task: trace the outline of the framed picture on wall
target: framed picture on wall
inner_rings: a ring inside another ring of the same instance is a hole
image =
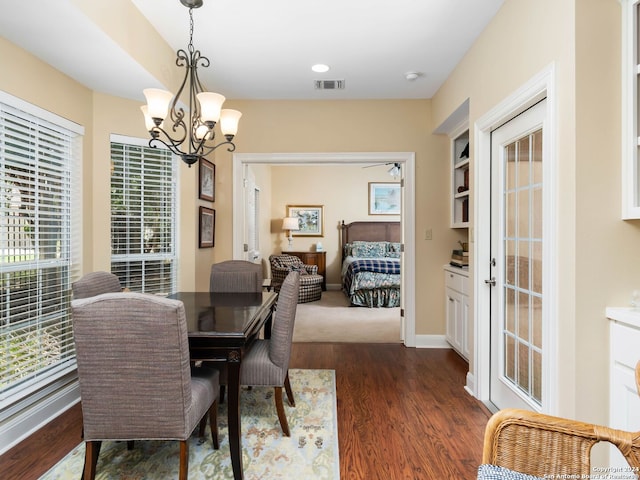
[[[201,206],[199,208],[199,248],[210,248],[214,246],[215,232],[215,211],[216,210]]]
[[[215,201],[215,165],[212,163],[201,157],[199,161],[199,198],[213,202]]]
[[[292,236],[297,237],[303,236],[316,237],[320,237],[324,236],[323,231],[323,205],[287,205],[287,217],[293,217],[298,218],[299,230],[292,230]]]
[[[401,205],[400,182],[369,182],[369,195],[368,199],[369,209],[369,215],[400,215]]]

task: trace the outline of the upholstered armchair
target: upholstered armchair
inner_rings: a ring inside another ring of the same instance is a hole
[[[317,265],[307,265],[303,263],[301,259],[292,255],[283,254],[279,255],[272,255],[269,257],[271,269],[272,286],[276,292],[279,292],[282,284],[289,273],[295,271],[300,272],[299,291],[298,303],[305,303],[320,300],[322,293],[322,287],[323,277],[317,273],[318,269]]]
[[[290,406],[295,406],[294,398],[289,379],[288,371],[299,291],[299,279],[303,277],[297,272],[290,272],[282,284],[280,289],[269,339],[257,339],[242,361],[241,374],[241,384],[247,386],[262,386],[275,387],[274,397],[277,413],[284,436],[291,436],[283,404],[283,390],[284,386]]]
[[[184,306],[182,302],[140,293],[108,293],[72,301],[72,314],[86,449],[84,479],[94,479],[102,441],[161,440],[176,440],[180,442],[180,479],[186,480],[188,468],[188,439],[205,415],[209,415],[213,447],[218,449],[217,412],[217,401],[219,389],[219,374],[217,370],[205,368],[191,368]]]

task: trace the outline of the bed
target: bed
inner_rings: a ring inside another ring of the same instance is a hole
[[[401,265],[400,256],[400,222],[386,222],[362,221],[346,224],[342,220],[341,229],[341,247],[342,267],[341,271],[342,289],[349,299],[351,306],[373,307],[383,307],[387,308],[400,306]]]

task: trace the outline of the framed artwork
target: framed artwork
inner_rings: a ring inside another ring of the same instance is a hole
[[[214,246],[215,232],[215,211],[216,210],[201,206],[199,208],[199,248],[210,248]]]
[[[199,165],[199,198],[213,202],[215,201],[215,165],[200,156]]]
[[[287,217],[293,217],[298,218],[299,230],[294,230],[291,232],[294,237],[304,236],[315,237],[320,237],[324,236],[323,230],[324,226],[323,213],[323,205],[287,205]]]
[[[400,182],[369,182],[369,194],[368,198],[369,210],[369,215],[399,215],[401,206]]]

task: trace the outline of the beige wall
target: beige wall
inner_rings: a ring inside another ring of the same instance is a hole
[[[620,5],[616,0],[541,1],[507,0],[503,7],[433,99],[434,124],[438,124],[466,98],[470,98],[470,126],[547,65],[553,64],[556,72],[555,94],[557,102],[556,144],[558,165],[559,202],[558,207],[559,298],[558,321],[559,347],[558,355],[560,414],[605,423],[608,417],[608,327],[604,312],[606,306],[627,305],[631,290],[637,288],[640,257],[632,252],[640,237],[638,222],[621,221],[620,198]],[[475,161],[471,158],[472,176]]]

